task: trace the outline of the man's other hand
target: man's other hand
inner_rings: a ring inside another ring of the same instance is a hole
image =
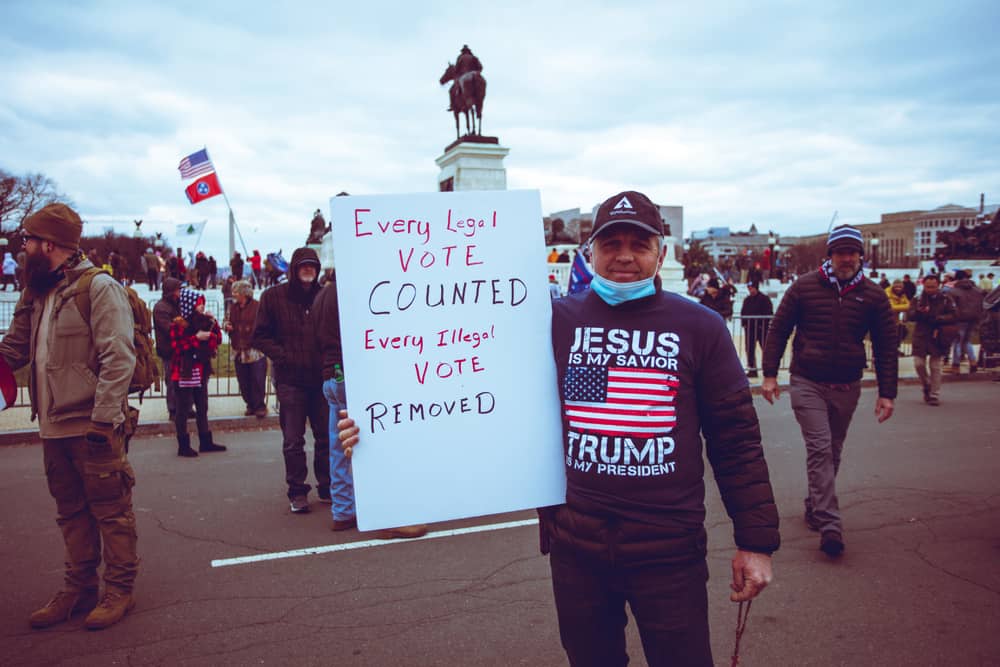
[[[772,560],[770,555],[742,550],[738,550],[732,561],[732,571],[733,575],[731,601],[736,602],[746,601],[755,598],[772,580]]]
[[[894,411],[894,403],[893,399],[880,397],[877,400],[874,412],[877,418],[878,423],[883,423],[891,417]]]
[[[762,382],[761,387],[764,398],[771,404],[773,404],[775,399],[779,398],[781,391],[776,377],[765,377]]]

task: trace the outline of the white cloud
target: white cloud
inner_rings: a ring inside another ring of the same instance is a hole
[[[1000,68],[1000,46],[971,32],[959,45],[941,38],[964,25],[996,25],[1000,10],[986,0],[944,6],[916,3],[904,14],[869,3],[803,8],[787,3],[731,3],[701,7],[651,2],[611,8],[598,3],[520,3],[475,7],[439,2],[404,5],[373,3],[345,8],[317,2],[257,7],[243,3],[47,3],[6,6],[0,44],[7,60],[0,74],[0,168],[47,173],[90,216],[163,224],[209,219],[203,243],[218,256],[225,251],[227,210],[221,197],[190,207],[175,167],[183,155],[207,145],[248,242],[263,249],[301,244],[313,210],[341,190],[356,193],[427,191],[436,188],[435,158],[455,134],[445,92],[436,79],[465,42],[482,58],[489,86],[483,127],[509,147],[508,187],[540,188],[545,211],[592,206],[609,194],[632,186],[647,190],[658,202],[685,206],[686,229],[755,223],[790,234],[823,228],[835,208],[846,221],[872,221],[882,212],[976,201],[979,192],[1000,190],[995,120],[1000,114],[1000,94],[990,80]]]

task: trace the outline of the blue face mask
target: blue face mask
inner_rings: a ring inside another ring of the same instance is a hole
[[[590,284],[591,288],[610,306],[615,306],[623,302],[643,298],[655,294],[654,277],[632,282],[622,283],[612,281],[595,274]]]

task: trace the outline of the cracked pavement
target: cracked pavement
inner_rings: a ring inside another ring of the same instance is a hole
[[[0,663],[7,665],[238,665],[253,664],[422,665],[563,665],[546,561],[538,552],[537,528],[532,526],[215,568],[211,560],[372,539],[367,533],[329,531],[329,507],[314,502],[310,515],[290,515],[285,497],[279,432],[217,433],[229,452],[190,459],[178,459],[173,438],[157,437],[134,441],[131,458],[138,480],[134,495],[142,560],[135,610],[120,624],[97,634],[82,630],[82,617],[40,632],[29,629],[25,618],[61,585],[62,544],[42,472],[40,445],[0,447],[0,567],[4,604],[0,610]],[[924,406],[918,386],[901,385],[895,416],[881,427],[874,422],[874,390],[865,389],[846,442],[838,489],[845,525],[846,554],[835,563],[818,551],[818,535],[807,530],[801,518],[805,479],[805,453],[786,393],[774,407],[756,398],[782,524],[783,548],[774,556],[775,580],[755,603],[740,648],[744,665],[995,665],[1000,659],[1000,383],[966,382],[944,385],[940,408]],[[710,611],[716,665],[729,665],[737,608],[727,600],[732,528],[708,475]],[[435,524],[433,530],[533,518],[533,511]],[[634,623],[628,625],[631,664],[645,665]]]

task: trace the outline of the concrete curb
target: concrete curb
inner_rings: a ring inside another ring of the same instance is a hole
[[[280,428],[278,417],[274,414],[261,419],[254,417],[239,416],[235,417],[209,417],[209,423],[213,432],[236,431],[257,431],[272,430]],[[36,444],[42,442],[37,429],[23,429],[0,432],[0,446],[13,445]],[[167,436],[174,437],[175,429],[173,422],[166,421],[142,423],[141,418],[135,437]]]
[[[280,428],[278,415],[270,415],[262,419],[242,416],[208,418],[213,431],[253,431],[274,430]],[[0,446],[32,444],[36,444],[41,442],[37,428],[13,430],[0,432]],[[173,437],[175,433],[174,422],[165,421],[144,423],[140,422],[136,437],[165,436]],[[942,383],[965,382],[982,382],[992,380],[997,375],[988,371],[981,371],[973,375],[965,373],[958,375],[943,373]],[[920,385],[920,380],[915,377],[901,377],[898,381],[898,385]],[[877,385],[876,379],[872,377],[862,378],[862,388],[869,388]],[[751,390],[754,395],[761,395],[760,384],[751,386]],[[780,386],[783,390],[788,387],[788,381],[782,378]]]

